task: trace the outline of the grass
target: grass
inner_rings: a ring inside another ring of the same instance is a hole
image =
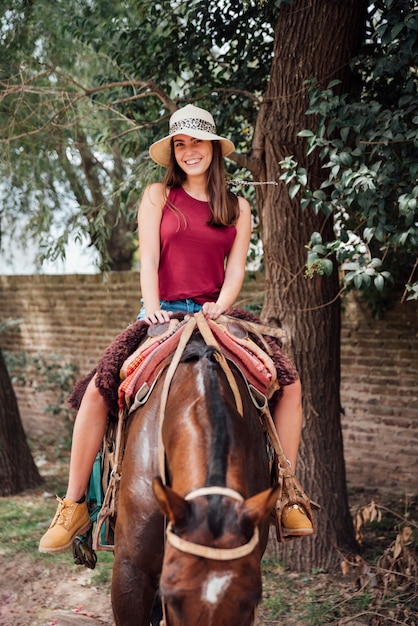
[[[15,496],[0,498],[0,554],[10,559],[17,558],[22,554],[29,556],[34,562],[44,562],[50,565],[68,565],[77,572],[81,567],[75,565],[71,551],[56,554],[52,556],[39,553],[38,548],[40,538],[47,529],[56,509],[56,503],[55,494],[64,495],[67,483],[69,454],[67,446],[54,447],[52,452],[47,442],[43,441],[37,445],[38,458],[37,462],[41,464],[40,470],[45,482],[39,489],[27,491]],[[97,586],[110,585],[113,562],[113,553],[100,552],[98,556],[98,562],[92,574],[91,584]],[[47,457],[52,460],[44,463]]]
[[[402,591],[402,585],[396,584],[395,588],[385,591],[372,585],[359,587],[357,577],[344,577],[338,574],[333,575],[322,573],[293,575],[286,568],[268,560],[263,560],[264,584],[264,597],[260,612],[264,624],[282,626],[323,626],[327,625],[350,626],[362,624],[373,626],[389,626],[393,624],[408,626],[417,626],[418,619],[417,580]]]
[[[16,498],[3,498],[0,503],[0,543],[4,555],[12,558],[21,552],[28,553],[35,558],[39,540],[40,529],[46,520],[50,515],[47,505],[37,504],[31,500],[20,500]]]
[[[38,553],[38,546],[40,538],[47,529],[50,521],[54,514],[56,508],[55,499],[41,495],[34,494],[29,496],[0,498],[0,537],[1,555],[11,560],[23,554],[28,556],[34,561],[42,561],[51,565],[67,564],[73,568],[79,569],[74,563],[71,551],[56,554],[52,557]],[[98,555],[98,562],[92,574],[91,584],[95,586],[110,585],[113,562],[113,553],[101,552]]]
[[[323,572],[296,574],[289,571],[285,566],[267,558],[263,559],[264,596],[261,611],[266,624],[299,624],[305,626],[315,626],[319,624],[334,624],[339,612],[336,610],[341,600],[339,588],[329,589],[329,576]]]

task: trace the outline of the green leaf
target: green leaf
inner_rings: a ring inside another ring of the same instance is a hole
[[[366,227],[363,232],[363,236],[365,241],[368,242],[370,242],[374,236],[375,228],[373,227]]]
[[[338,174],[340,169],[340,165],[338,164],[337,164],[333,166],[331,170],[331,174],[332,178],[336,178],[336,177]]]
[[[313,131],[306,129],[303,130],[297,133],[297,136],[302,137],[314,137],[315,135],[315,133]]]
[[[351,154],[347,152],[341,152],[339,156],[340,160],[341,163],[346,166],[350,166],[351,165],[353,160]]]
[[[362,283],[361,287],[364,289],[370,286],[371,282],[371,277],[367,273],[363,273],[361,276],[362,276]]]
[[[378,274],[374,279],[374,284],[376,288],[378,291],[382,291],[384,286],[384,279],[382,275],[380,274]]]
[[[306,186],[308,178],[307,179],[307,174],[306,170],[303,169],[299,169],[297,172],[297,178],[300,183],[302,186]]]
[[[391,35],[394,40],[404,28],[404,26],[403,22],[400,22],[394,26],[391,30]]]
[[[316,253],[311,251],[308,251],[307,259],[307,263],[308,267],[310,267],[316,263],[317,263],[318,259],[318,257]]]
[[[356,274],[354,277],[354,281],[353,281],[356,288],[359,289],[361,288],[363,281],[363,276],[360,274]]]
[[[351,131],[351,129],[349,126],[345,126],[340,129],[340,134],[341,138],[344,143],[347,143],[348,137]]]
[[[313,232],[310,239],[310,243],[315,246],[316,245],[321,245],[322,243],[322,234],[316,231],[314,232]]]
[[[312,249],[315,253],[319,254],[324,255],[327,253],[327,248],[325,245],[319,244],[315,244]]]
[[[347,263],[344,263],[343,269],[346,271],[357,271],[359,268],[359,264],[356,262],[351,262]]]
[[[301,187],[302,186],[298,183],[295,184],[290,186],[289,189],[289,197],[292,199],[294,199]]]
[[[325,201],[326,199],[326,195],[322,190],[318,189],[313,192],[313,198],[320,201]]]
[[[331,275],[333,271],[333,262],[329,259],[322,259],[321,262],[321,266],[325,275],[330,276],[332,276]]]

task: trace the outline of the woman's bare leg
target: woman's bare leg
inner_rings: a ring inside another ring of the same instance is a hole
[[[283,387],[283,393],[273,412],[273,418],[277,432],[280,441],[285,455],[290,462],[293,470],[295,470],[302,429],[302,393],[300,379],[292,384]]]
[[[94,461],[101,446],[105,432],[108,412],[104,401],[95,384],[95,378],[93,378],[88,385],[82,400],[76,419],[74,427],[71,455],[69,480],[67,494],[64,499],[57,497],[58,501],[57,511],[47,531],[40,540],[39,551],[52,554],[61,552],[71,547],[76,535],[86,533],[91,526],[91,522],[86,499],[81,501],[86,492]]]
[[[96,386],[94,377],[87,386],[74,424],[70,463],[69,479],[66,497],[76,502],[85,494],[96,456],[102,444],[107,422],[108,410],[103,398]]]
[[[280,440],[284,454],[289,461],[294,472],[295,469],[302,430],[302,397],[301,384],[298,379],[295,383],[283,387],[283,394],[280,400],[275,407],[273,416],[278,436]],[[284,536],[305,536],[310,535],[314,532],[312,524],[308,518],[304,509],[301,505],[288,503],[281,511],[281,523],[282,531]]]

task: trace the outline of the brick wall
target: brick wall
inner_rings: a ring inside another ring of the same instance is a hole
[[[348,479],[351,483],[388,490],[399,489],[404,492],[416,494],[418,485],[418,309],[416,301],[397,305],[386,313],[383,320],[373,320],[366,304],[351,300],[346,304],[343,317],[341,366],[342,372],[341,397],[345,414],[342,420]]]
[[[342,330],[342,403],[345,413],[342,419],[348,483],[381,490],[395,489],[415,493],[418,480],[418,308],[416,303],[410,302],[390,310],[382,321],[373,320],[366,306],[350,300],[345,308]],[[0,347],[9,352],[25,351],[28,355],[59,353],[64,361],[76,364],[82,376],[96,364],[105,348],[119,331],[124,329],[129,321],[134,320],[139,309],[139,275],[136,271],[106,275],[0,276],[0,322],[10,318],[22,320],[19,326],[0,336]],[[28,434],[57,436],[57,417],[45,415],[44,409],[53,399],[50,394],[35,392],[30,381],[24,386],[14,383],[23,423]],[[239,300],[240,305],[262,300],[262,283],[252,281],[245,285]]]

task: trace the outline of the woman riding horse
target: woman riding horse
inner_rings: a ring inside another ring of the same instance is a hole
[[[218,135],[212,115],[203,109],[188,104],[171,115],[169,135],[154,143],[150,149],[150,157],[168,170],[162,182],[152,184],[146,188],[138,212],[141,276],[141,289],[143,304],[139,318],[147,324],[168,322],[173,312],[195,313],[201,310],[206,319],[215,320],[234,303],[242,287],[251,232],[251,209],[246,200],[231,193],[226,186],[223,158],[235,150],[232,142]],[[86,491],[94,460],[101,446],[107,423],[109,408],[93,375],[86,389],[80,405],[74,427],[68,487],[65,498],[59,500],[55,517],[40,542],[39,551],[54,554],[68,549],[76,536],[86,531],[91,525],[86,502]],[[285,454],[291,466],[295,467],[302,426],[301,387],[297,373],[293,370],[281,390],[281,397],[274,407],[273,418]],[[293,536],[313,534],[312,523],[301,506],[295,505],[284,508],[281,515],[284,534]]]

